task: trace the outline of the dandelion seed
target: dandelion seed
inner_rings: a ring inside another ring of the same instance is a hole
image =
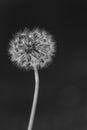
[[[45,31],[41,31],[38,29],[36,29],[31,32],[30,33],[27,28],[27,31],[25,28],[24,32],[18,33],[16,34],[15,38],[11,41],[10,46],[9,52],[11,56],[12,61],[16,63],[21,67],[23,67],[27,69],[27,70],[31,68],[33,69],[33,67],[42,68],[46,66],[49,62],[51,62],[53,54],[54,56],[55,48],[55,43],[52,39],[50,35],[47,35]]]

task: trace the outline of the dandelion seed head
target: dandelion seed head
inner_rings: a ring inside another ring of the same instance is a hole
[[[50,63],[52,62],[52,58],[55,54],[55,43],[52,38],[52,36],[48,34],[45,30],[41,30],[37,28],[31,31],[27,29],[24,29],[24,31],[21,31],[15,34],[13,38],[9,44],[10,45],[9,50],[8,49],[11,59],[11,61],[17,64],[19,67],[24,68],[27,70],[29,69],[33,69],[34,67],[41,68],[45,67]]]

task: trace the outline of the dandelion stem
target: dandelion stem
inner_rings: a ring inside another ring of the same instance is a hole
[[[32,107],[31,111],[30,118],[28,126],[28,130],[32,130],[33,126],[34,119],[35,113],[37,102],[38,95],[39,85],[39,76],[38,71],[36,67],[34,67],[34,71],[35,79],[35,86],[34,95]]]

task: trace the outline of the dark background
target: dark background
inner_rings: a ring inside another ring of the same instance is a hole
[[[0,0],[0,130],[27,130],[27,127],[33,98],[34,86],[34,76],[33,69],[27,72],[19,69],[14,65],[10,62],[8,55],[8,47],[9,43],[12,38],[14,33],[24,29],[26,27],[32,30],[33,28],[37,27],[42,28],[46,30],[51,34],[52,34],[54,39],[57,43],[57,50],[55,58],[54,57],[53,62],[47,69],[39,70],[40,80],[40,87],[37,108],[35,117],[33,130],[87,130],[87,0],[62,0],[54,1],[56,0],[48,1],[42,0],[38,1],[32,0]]]

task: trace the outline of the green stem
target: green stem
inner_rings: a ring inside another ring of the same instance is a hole
[[[35,115],[36,108],[38,96],[39,86],[39,76],[37,68],[35,66],[34,70],[35,80],[35,86],[34,95],[32,107],[30,117],[28,128],[28,130],[32,130],[33,126],[34,119]]]

